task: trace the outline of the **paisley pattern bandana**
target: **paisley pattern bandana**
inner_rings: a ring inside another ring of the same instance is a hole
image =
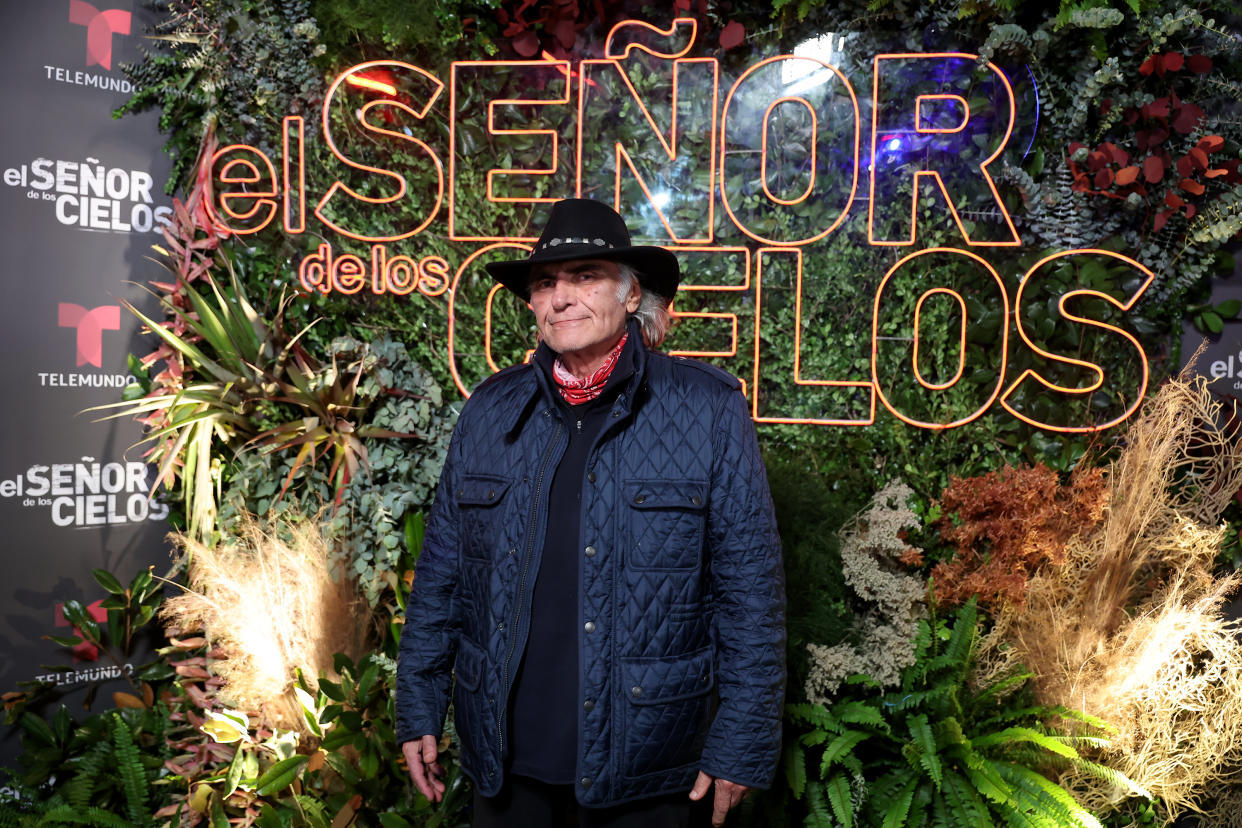
[[[607,356],[601,366],[586,378],[578,378],[569,371],[558,356],[553,365],[553,377],[563,398],[571,405],[578,405],[592,400],[599,396],[602,392],[611,373],[615,367],[628,337],[628,330]]]

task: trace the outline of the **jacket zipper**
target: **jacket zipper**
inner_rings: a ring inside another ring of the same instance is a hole
[[[500,758],[504,756],[504,741],[503,724],[510,687],[510,665],[519,628],[518,624],[523,603],[530,560],[535,542],[535,529],[542,485],[549,461],[559,441],[562,423],[557,417],[555,431],[541,460],[535,484],[535,492],[528,520],[528,531],[526,548],[522,560],[522,566],[512,620],[509,644],[502,672],[502,687],[504,691],[501,705],[497,712],[497,733]]]

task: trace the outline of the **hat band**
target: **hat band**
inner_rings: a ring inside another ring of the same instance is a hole
[[[537,249],[540,251],[550,248],[554,248],[561,245],[578,244],[589,245],[613,250],[615,246],[601,238],[590,239],[585,237],[556,237],[548,240],[540,244]]]

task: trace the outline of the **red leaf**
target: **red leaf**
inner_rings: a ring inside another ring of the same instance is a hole
[[[1149,183],[1156,183],[1162,180],[1164,176],[1164,165],[1158,157],[1150,156],[1142,162],[1142,168],[1145,180]]]
[[[1087,161],[1087,168],[1093,172],[1097,171],[1108,163],[1108,156],[1103,152],[1097,150],[1088,154]]]
[[[563,19],[556,24],[553,31],[559,43],[567,50],[572,49],[575,42],[577,33],[572,19]]]
[[[1184,64],[1184,56],[1180,53],[1174,52],[1163,55],[1163,60],[1164,66],[1167,71],[1180,71]]]
[[[536,34],[532,30],[527,30],[511,40],[511,43],[516,52],[520,55],[527,58],[531,58],[535,56],[539,50],[539,40]]]
[[[726,50],[734,48],[742,44],[745,39],[746,32],[744,26],[740,23],[736,21],[730,21],[721,32],[719,40],[721,47]]]
[[[1143,107],[1148,118],[1155,117],[1163,118],[1168,116],[1170,112],[1170,100],[1167,96],[1162,98],[1158,98]]]
[[[1192,203],[1186,204],[1185,212],[1188,219],[1194,217],[1197,211],[1196,205]]]
[[[1112,142],[1106,142],[1100,145],[1100,149],[1108,155],[1112,162],[1121,166],[1128,164],[1130,158],[1128,153],[1127,153]]]
[[[1194,195],[1202,195],[1205,191],[1205,186],[1199,182],[1189,178],[1184,178],[1179,182],[1179,186],[1184,190]]]
[[[1132,125],[1137,122],[1140,115],[1138,109],[1131,107],[1126,110],[1124,114],[1123,121],[1126,125]]]
[[[1208,168],[1208,158],[1206,152],[1196,146],[1190,149],[1187,155],[1199,169],[1204,170]]]
[[[1206,135],[1201,137],[1196,146],[1204,151],[1208,153],[1220,150],[1224,144],[1224,138],[1218,135]]]
[[[1216,178],[1221,176],[1228,175],[1228,170],[1221,168],[1209,169],[1203,174],[1208,178]]]
[[[1132,165],[1123,168],[1116,173],[1115,180],[1117,186],[1122,187],[1128,186],[1134,183],[1138,180],[1140,169],[1138,166]]]
[[[1105,189],[1112,185],[1114,174],[1110,168],[1105,167],[1101,169],[1095,174],[1094,181],[1096,188],[1101,189]]]
[[[1204,55],[1192,55],[1187,58],[1187,68],[1191,71],[1198,74],[1205,74],[1211,70],[1213,65],[1212,59]]]
[[[1172,210],[1164,210],[1157,213],[1153,223],[1153,232],[1159,232],[1164,227],[1168,219],[1173,212]]]
[[[1159,56],[1157,55],[1152,55],[1142,62],[1139,68],[1140,74],[1144,76],[1150,76],[1156,69]]]
[[[1192,160],[1189,156],[1185,156],[1177,161],[1176,165],[1178,174],[1184,177],[1186,177],[1192,174],[1194,169],[1194,165]]]
[[[1182,134],[1188,134],[1194,129],[1199,120],[1204,117],[1204,112],[1198,105],[1191,103],[1186,103],[1179,108],[1172,122],[1172,127]]]
[[[1067,150],[1067,154],[1072,156],[1080,149],[1085,148],[1085,144],[1078,142],[1073,142],[1068,146]]]
[[[1185,204],[1184,200],[1174,192],[1171,191],[1166,194],[1165,201],[1166,205],[1174,210],[1178,209]]]
[[[1165,141],[1169,136],[1169,130],[1161,127],[1156,127],[1149,132],[1148,137],[1151,147],[1157,146]]]

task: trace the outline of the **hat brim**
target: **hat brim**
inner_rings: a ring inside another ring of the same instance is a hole
[[[647,246],[602,249],[586,245],[567,245],[553,253],[546,252],[526,259],[492,262],[484,265],[487,272],[498,282],[525,301],[529,302],[529,278],[531,270],[535,265],[581,259],[600,259],[626,263],[637,271],[641,285],[664,298],[670,304],[676,293],[680,280],[679,262],[673,253],[661,247]]]

